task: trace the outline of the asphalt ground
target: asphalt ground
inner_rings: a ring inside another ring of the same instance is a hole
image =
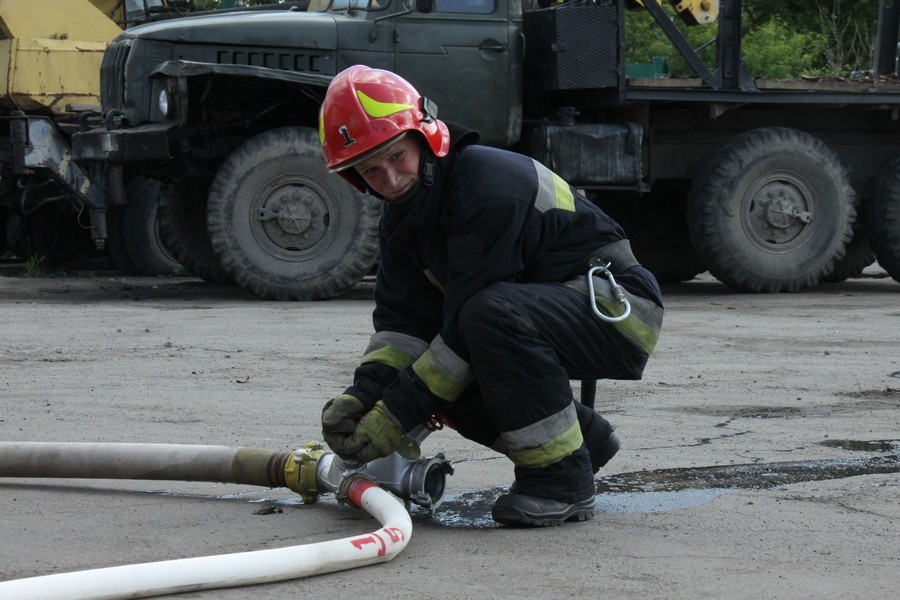
[[[591,521],[537,530],[500,527],[490,520],[490,503],[511,483],[512,467],[508,460],[442,429],[422,444],[426,456],[442,452],[454,467],[441,505],[433,513],[412,506],[413,531],[407,547],[391,562],[297,580],[221,590],[195,591],[166,597],[229,600],[298,597],[441,598],[896,598],[900,581],[900,287],[875,266],[858,278],[794,294],[758,295],[736,293],[706,276],[664,289],[667,313],[660,342],[642,381],[599,381],[596,407],[616,425],[624,448],[597,477],[597,516]],[[235,287],[209,285],[191,278],[132,278],[100,273],[89,277],[38,278],[0,277],[0,441],[83,442],[190,444],[292,450],[318,438],[321,405],[346,387],[371,332],[371,285],[365,282],[341,298],[320,303],[262,302]],[[340,505],[330,495],[306,505],[291,491],[221,483],[52,478],[0,479],[0,580],[163,560],[308,544],[373,531],[379,524],[363,511]]]

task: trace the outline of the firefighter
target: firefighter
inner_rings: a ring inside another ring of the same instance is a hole
[[[507,455],[514,465],[514,483],[492,506],[494,521],[515,526],[549,526],[590,519],[594,516],[595,474],[619,449],[619,441],[610,423],[594,410],[573,399],[570,379],[639,379],[658,338],[663,314],[661,294],[654,276],[636,262],[621,227],[549,169],[527,156],[477,144],[477,133],[437,119],[437,108],[408,82],[392,72],[355,65],[338,74],[329,86],[320,113],[320,135],[327,166],[359,189],[385,201],[380,227],[380,260],[374,291],[373,334],[349,389],[325,404],[322,413],[323,436],[336,455],[364,463],[397,452],[413,459],[419,456],[418,444],[407,434],[422,423],[448,424],[465,437]]]

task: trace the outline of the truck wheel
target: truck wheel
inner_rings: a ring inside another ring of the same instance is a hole
[[[178,274],[182,269],[180,264],[167,249],[162,240],[157,216],[161,184],[158,180],[139,177],[129,182],[126,188],[128,199],[122,218],[122,240],[131,262],[138,273],[149,276]]]
[[[894,280],[900,282],[900,154],[890,160],[882,171],[874,191],[867,200],[866,213],[870,242],[880,266],[885,269]]]
[[[226,270],[240,286],[264,298],[279,300],[308,300],[332,297],[356,284],[369,272],[377,257],[377,231],[381,208],[379,201],[362,196],[339,176],[327,171],[316,134],[312,129],[288,127],[270,130],[248,140],[230,155],[218,170],[210,189],[207,211],[207,223],[212,245]]]
[[[717,151],[714,159],[697,176],[688,204],[688,222],[693,245],[711,273],[722,282],[738,290],[752,292],[795,292],[818,283],[844,255],[846,246],[852,237],[856,210],[856,199],[847,172],[836,156],[820,141],[801,131],[779,127],[752,130],[733,138]]]
[[[162,187],[157,208],[161,234],[163,242],[177,262],[193,275],[211,283],[224,284],[231,281],[213,250],[206,229],[206,213],[204,193],[199,189],[182,182],[182,184],[167,184]]]
[[[624,228],[636,257],[644,267],[651,271],[660,283],[668,284],[691,280],[706,269],[691,245],[686,220],[686,198],[689,192],[690,182],[662,181],[655,183],[653,190],[637,199],[631,193],[626,197],[619,197],[598,204]]]

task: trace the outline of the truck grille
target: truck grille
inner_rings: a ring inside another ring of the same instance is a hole
[[[121,110],[125,107],[125,67],[131,44],[129,40],[111,42],[107,47],[101,65],[101,104],[105,112],[112,109]]]
[[[272,49],[238,50],[225,49],[217,51],[216,62],[221,64],[244,65],[299,72],[321,72],[322,66],[322,55],[317,53],[288,51]]]

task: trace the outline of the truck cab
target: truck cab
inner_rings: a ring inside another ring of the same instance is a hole
[[[192,272],[212,281],[234,281],[263,297],[287,299],[325,298],[346,289],[371,269],[377,253],[375,232],[380,205],[357,197],[356,192],[323,168],[316,132],[319,105],[333,76],[348,66],[360,63],[397,72],[414,82],[425,97],[436,99],[442,120],[459,121],[480,131],[483,142],[506,147],[518,141],[521,134],[524,42],[521,3],[511,0],[314,0],[303,10],[298,6],[197,15],[135,27],[124,32],[108,46],[101,70],[102,114],[93,128],[73,136],[76,161],[90,170],[109,206],[126,202],[122,181],[135,170],[166,184],[161,206],[169,225],[163,225],[173,254]],[[278,149],[292,161],[254,183],[244,181],[252,169],[237,157],[244,144]]]

